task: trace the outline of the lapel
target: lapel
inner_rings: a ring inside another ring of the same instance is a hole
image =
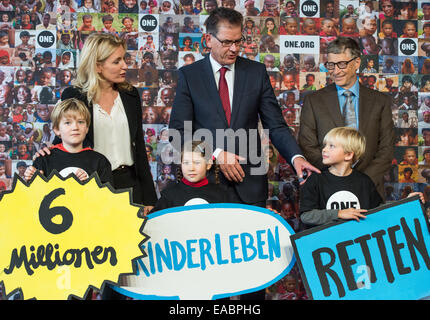
[[[204,58],[203,65],[203,72],[201,72],[201,76],[202,80],[201,83],[203,83],[206,89],[201,92],[206,92],[208,96],[208,100],[204,103],[209,107],[207,108],[215,109],[219,116],[223,121],[226,128],[228,128],[228,124],[219,94],[215,80],[214,74],[211,63],[210,64],[209,54]]]
[[[91,124],[89,128],[88,133],[86,137],[89,141],[89,147],[90,145],[93,149],[94,147],[94,127],[93,123],[94,115],[94,109],[91,101],[89,104],[85,96],[85,101],[87,101],[86,105],[87,105],[91,115]]]
[[[328,109],[325,111],[327,111],[335,125],[335,127],[339,127],[344,126],[344,123],[342,115],[340,111],[339,98],[338,100],[337,91],[335,84],[333,84],[327,87],[327,92],[324,94],[320,95],[322,102],[321,100],[321,105]]]
[[[373,104],[372,101],[372,94],[371,89],[369,89],[361,85],[359,87],[359,130],[363,133],[366,131],[368,122],[366,119],[369,119],[369,114],[371,113]]]
[[[121,90],[119,92],[124,108],[127,117],[130,136],[131,141],[134,141],[136,138],[136,133],[137,129],[136,124],[139,121],[136,121],[137,114],[136,113],[136,109],[135,109],[138,104],[135,100],[141,101],[131,92],[129,92]]]
[[[233,98],[231,121],[230,126],[234,127],[236,119],[238,119],[242,99],[242,95],[244,91],[245,83],[247,79],[246,75],[247,75],[243,60],[238,56],[235,65],[234,87]]]
[[[336,126],[337,127],[344,126],[342,115],[340,111],[340,107],[338,98],[337,93],[336,87],[334,84],[327,87],[327,93],[321,96],[322,101],[322,105],[326,106],[331,117]],[[367,128],[368,121],[365,121],[372,109],[372,95],[368,88],[361,85],[359,87],[359,130],[364,133]]]

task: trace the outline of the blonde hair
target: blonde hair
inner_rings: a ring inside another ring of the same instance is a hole
[[[353,153],[354,155],[352,160],[352,164],[358,161],[364,153],[366,145],[366,140],[364,136],[357,130],[353,128],[347,127],[337,127],[329,131],[325,136],[323,141],[324,145],[329,141],[333,141],[334,140],[340,143],[346,153]]]
[[[125,51],[127,48],[125,40],[121,39],[114,35],[107,33],[92,33],[85,41],[84,45],[80,53],[79,65],[76,79],[73,81],[73,85],[82,89],[87,95],[88,102],[98,99],[100,84],[103,80],[96,71],[97,63],[102,63],[111,56],[114,51],[119,47],[123,47]],[[116,85],[116,89],[122,89],[131,90],[132,86],[128,82],[124,82]]]
[[[62,101],[57,104],[51,114],[51,119],[53,128],[58,130],[61,119],[67,116],[67,114],[74,112],[79,114],[83,116],[85,120],[88,128],[90,125],[91,115],[88,109],[83,102],[77,99],[73,98],[69,98]]]

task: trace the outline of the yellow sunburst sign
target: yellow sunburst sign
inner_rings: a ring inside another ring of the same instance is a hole
[[[21,288],[25,298],[48,299],[65,299],[73,297],[83,297],[89,286],[100,288],[104,282],[116,283],[120,274],[134,273],[132,260],[142,256],[141,245],[145,240],[143,229],[144,219],[139,217],[142,207],[132,204],[130,190],[115,191],[108,185],[102,185],[95,174],[84,185],[72,176],[64,180],[56,173],[46,179],[37,174],[28,185],[16,177],[11,192],[4,194],[0,201],[0,284],[2,280],[9,291]]]

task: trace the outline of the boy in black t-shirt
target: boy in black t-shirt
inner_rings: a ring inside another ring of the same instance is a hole
[[[310,226],[325,224],[339,218],[347,220],[354,219],[359,222],[361,218],[367,218],[364,214],[367,210],[372,209],[378,206],[383,202],[372,180],[365,174],[353,169],[353,168],[365,151],[365,138],[360,132],[352,128],[346,127],[339,127],[330,130],[324,138],[324,147],[322,151],[323,164],[330,167],[319,174],[312,174],[307,180],[301,189],[300,210],[300,217],[303,223]],[[408,196],[419,195],[423,199],[422,193],[415,192]]]
[[[62,143],[53,146],[50,155],[40,156],[34,160],[33,166],[29,166],[25,172],[24,176],[27,181],[31,179],[37,169],[45,176],[49,176],[54,169],[58,171],[61,176],[65,177],[72,173],[75,174],[80,181],[85,181],[93,172],[97,172],[102,183],[108,182],[112,183],[112,175],[111,166],[107,158],[103,155],[89,148],[83,148],[83,143],[89,128],[91,116],[86,106],[79,100],[72,98],[61,101],[52,112],[51,117],[54,133],[61,138]]]
[[[217,203],[222,203],[235,202],[227,191],[217,183],[210,183],[206,177],[213,164],[211,158],[207,155],[211,154],[203,141],[191,141],[193,142],[184,144],[184,149],[181,155],[181,169],[179,173],[183,176],[178,183],[172,183],[161,192],[161,196],[157,203],[150,213],[169,208],[178,207],[196,204]],[[214,167],[216,180],[218,180],[218,168]]]

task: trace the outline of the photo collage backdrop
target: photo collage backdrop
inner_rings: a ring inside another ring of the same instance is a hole
[[[128,66],[127,81],[136,86],[141,94],[144,136],[153,177],[158,193],[176,178],[176,168],[159,160],[162,154],[170,154],[174,151],[168,141],[167,128],[175,95],[178,68],[203,58],[209,51],[203,39],[205,19],[214,8],[222,6],[236,9],[244,15],[243,42],[239,55],[265,64],[284,118],[297,138],[301,107],[306,95],[331,83],[324,65],[328,43],[340,35],[354,37],[358,42],[363,53],[359,76],[361,84],[390,95],[393,99],[392,114],[396,129],[395,154],[390,171],[385,176],[387,201],[405,198],[411,191],[423,191],[426,199],[430,199],[430,48],[430,2],[385,0],[381,1],[339,0],[203,0],[0,0],[0,190],[10,190],[13,174],[22,175],[38,148],[51,145],[54,137],[49,115],[65,87],[70,86],[76,74],[80,51],[88,35],[93,32],[111,32],[125,39],[128,47],[125,59]],[[271,144],[267,155],[269,163],[269,196],[266,206],[277,210],[297,232],[302,229],[298,211],[299,185],[293,170]],[[296,266],[286,277],[266,290],[268,299],[305,300],[306,295]]]

